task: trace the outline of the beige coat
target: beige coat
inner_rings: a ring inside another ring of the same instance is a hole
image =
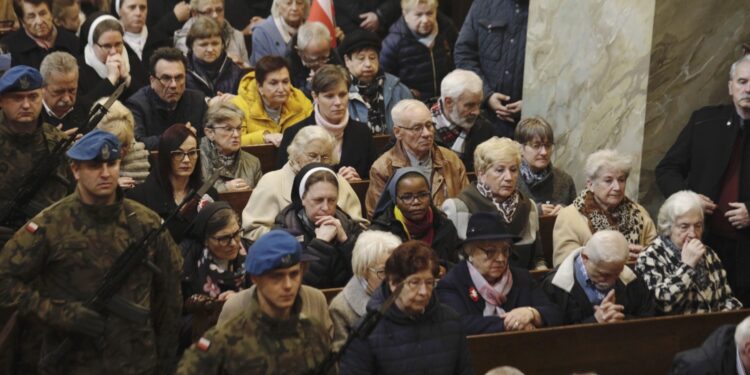
[[[281,169],[266,173],[259,181],[242,213],[242,220],[245,231],[245,238],[254,241],[264,234],[271,230],[277,215],[287,206],[291,203],[291,192],[295,173],[288,161]],[[338,207],[348,214],[356,221],[363,221],[360,201],[353,189],[343,178],[339,177],[339,192]]]
[[[558,212],[553,232],[553,266],[556,267],[561,264],[570,253],[579,248],[585,245],[592,235],[587,219],[574,205],[569,205]],[[641,216],[643,217],[644,227],[639,237],[639,245],[646,247],[657,237],[657,232],[653,221],[644,207],[636,203]]]

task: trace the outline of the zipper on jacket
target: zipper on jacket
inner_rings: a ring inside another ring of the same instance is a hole
[[[437,97],[438,96],[438,92],[436,78],[436,70],[433,51],[433,48],[429,48],[431,63],[432,70],[433,86],[433,97]],[[428,98],[426,99],[430,99],[432,98]]]

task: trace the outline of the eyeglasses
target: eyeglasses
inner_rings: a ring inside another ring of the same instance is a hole
[[[215,130],[219,130],[226,133],[233,134],[236,132],[239,136],[241,133],[241,127],[236,127],[223,126],[219,127],[210,127],[210,128]]]
[[[373,267],[369,267],[368,270],[376,275],[379,280],[383,280],[385,277],[385,271],[383,268],[379,269],[377,269]]]
[[[173,80],[177,85],[181,84],[185,82],[186,76],[184,75],[171,76],[167,75],[164,75],[160,77],[152,76],[155,78],[164,86],[168,86]]]
[[[197,11],[200,15],[209,16],[216,14],[216,15],[220,15],[224,13],[224,8],[222,7],[219,7],[215,8],[209,8],[202,11]]]
[[[185,151],[179,150],[171,151],[170,154],[173,160],[177,162],[179,162],[183,160],[187,156],[191,161],[196,159],[197,158],[199,154],[199,150],[197,149],[190,149],[192,150]]]
[[[435,128],[435,123],[433,122],[429,122],[427,123],[410,127],[398,126],[396,127],[412,132],[421,133],[425,130],[432,132]]]
[[[326,155],[319,154],[313,153],[308,153],[307,152],[306,157],[312,161],[324,163],[326,163],[330,162],[330,156]]]
[[[405,284],[412,290],[419,290],[420,286],[424,285],[427,290],[432,290],[436,286],[438,281],[433,278],[423,280],[415,278],[411,279],[406,279]]]
[[[483,252],[484,252],[488,260],[493,260],[497,258],[499,254],[504,253],[507,255],[509,253],[510,247],[492,247],[488,248],[478,248]]]
[[[330,54],[321,56],[309,56],[300,50],[298,50],[298,53],[302,61],[305,65],[310,65],[323,64],[327,63],[330,59]]]
[[[108,51],[113,49],[116,51],[118,51],[122,49],[124,45],[122,41],[117,43],[111,44],[104,44],[94,43],[94,44],[103,49]]]
[[[526,146],[531,147],[534,151],[538,152],[539,151],[544,147],[547,151],[551,151],[554,147],[554,143],[526,143]]]
[[[244,232],[243,228],[233,233],[227,235],[219,236],[213,236],[209,237],[215,240],[222,246],[229,246],[233,240],[237,240],[239,242],[241,241],[241,237]]]
[[[421,192],[414,194],[409,193],[398,196],[399,197],[397,198],[406,203],[412,203],[418,200],[423,201],[427,199],[431,196],[431,192],[423,191],[425,192]]]

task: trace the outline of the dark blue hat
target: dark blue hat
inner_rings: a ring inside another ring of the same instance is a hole
[[[276,269],[287,268],[292,266],[302,261],[316,260],[316,257],[306,254],[302,254],[302,246],[296,238],[286,231],[277,229],[269,232],[261,236],[249,249],[245,264],[246,272],[253,276],[259,276]]]
[[[40,73],[37,69],[23,65],[17,65],[6,71],[0,78],[0,95],[9,92],[28,91],[41,88],[43,83],[43,79]]]
[[[94,160],[104,162],[112,161],[120,158],[120,143],[117,137],[110,133],[99,129],[94,129],[79,140],[68,150],[66,154],[70,159],[80,161],[90,161]]]

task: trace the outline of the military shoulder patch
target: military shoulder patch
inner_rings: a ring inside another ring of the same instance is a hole
[[[207,352],[212,342],[204,337],[201,337],[196,343],[196,348],[202,351]]]
[[[38,230],[39,226],[35,223],[30,221],[26,226],[25,229],[28,232],[33,234],[34,233]]]

